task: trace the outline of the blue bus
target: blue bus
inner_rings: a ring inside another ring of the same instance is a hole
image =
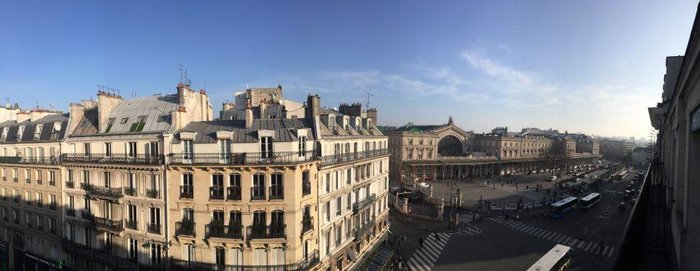
[[[549,216],[552,218],[556,219],[560,218],[573,209],[576,205],[577,201],[577,197],[568,197],[566,198],[551,204],[550,207],[550,211]]]

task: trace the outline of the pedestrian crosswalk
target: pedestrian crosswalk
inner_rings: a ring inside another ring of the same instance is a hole
[[[438,233],[438,238],[436,239],[435,234],[430,234],[423,242],[422,246],[415,251],[407,263],[411,271],[430,271],[439,257],[444,247],[447,243],[449,241],[450,235],[449,233]]]
[[[579,251],[583,251],[604,257],[611,258],[614,254],[615,248],[614,246],[602,245],[598,242],[584,240],[545,229],[540,228],[512,220],[506,220],[502,218],[488,218],[488,220],[504,225],[511,228],[541,239],[547,240],[552,242],[569,246]]]
[[[624,193],[623,192],[612,189],[604,189],[603,192],[607,193],[618,194],[620,195]]]
[[[477,225],[470,223],[461,223],[461,224],[459,227],[459,231],[457,231],[461,234],[472,235],[477,235],[482,233],[482,231]]]

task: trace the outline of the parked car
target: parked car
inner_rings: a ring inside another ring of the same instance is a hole
[[[425,182],[421,182],[417,184],[419,185],[418,186],[422,187],[423,188],[429,188],[430,186],[431,185]]]
[[[619,209],[622,210],[626,209],[626,205],[627,205],[625,201],[621,201],[619,204]]]

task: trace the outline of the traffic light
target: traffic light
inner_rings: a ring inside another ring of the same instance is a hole
[[[57,268],[60,270],[63,270],[65,262],[65,260],[59,260],[57,264]]]

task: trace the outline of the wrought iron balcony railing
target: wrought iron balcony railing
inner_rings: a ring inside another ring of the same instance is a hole
[[[363,208],[368,206],[374,202],[375,200],[376,202],[376,194],[371,194],[370,196],[361,201],[353,203],[353,212],[356,213]]]
[[[373,229],[375,225],[375,217],[372,217],[372,219],[368,221],[355,230],[355,239],[358,240],[359,240]]]
[[[364,159],[377,157],[389,154],[387,149],[376,149],[374,150],[370,150],[357,152],[340,154],[323,156],[321,158],[321,166],[323,166],[354,161]]]
[[[209,193],[210,197],[208,198],[211,200],[223,200],[224,198],[224,191],[223,187],[217,186],[212,186],[211,188],[210,186]]]
[[[241,187],[227,187],[227,200],[241,200]]]
[[[218,238],[239,239],[243,239],[242,231],[243,227],[242,225],[225,225],[219,222],[213,222],[205,226],[205,230],[206,238]]]
[[[265,193],[265,189],[262,187],[257,186],[255,187],[251,187],[251,199],[254,200],[262,200],[266,199]]]
[[[76,215],[76,210],[74,209],[66,209],[66,215],[69,216],[75,217]]]
[[[280,238],[286,238],[286,225],[282,224],[283,225],[271,225],[267,226],[263,225],[255,225],[247,227],[247,239],[257,239]]]
[[[75,187],[75,182],[71,181],[67,181],[66,184],[66,188],[74,189]]]
[[[147,229],[148,233],[157,234],[161,234],[161,224],[149,223]]]
[[[107,218],[97,217],[93,217],[93,221],[96,228],[112,232],[117,234],[125,230],[124,229],[123,221],[119,220],[114,220]]]
[[[192,199],[193,197],[193,190],[194,190],[192,186],[180,186],[180,199]]]
[[[269,198],[272,199],[284,199],[284,187],[282,186],[272,186],[268,189],[270,190]]]
[[[313,217],[304,217],[302,220],[302,235],[307,232],[313,230]]]
[[[192,221],[191,221],[184,220],[180,222],[176,222],[175,229],[175,235],[178,236],[187,236],[194,237],[196,236],[196,232],[195,228],[196,224]]]
[[[38,164],[51,165],[55,165],[59,163],[59,158],[55,156],[33,156],[29,157],[7,156],[0,156],[0,163],[11,164]]]
[[[126,220],[125,223],[125,227],[129,229],[136,230],[138,230],[138,222],[135,220]]]
[[[290,151],[286,152],[259,152],[237,153],[224,154],[220,153],[199,153],[185,154],[183,153],[170,155],[170,160],[172,164],[217,164],[240,165],[278,164],[293,164],[309,162],[317,160],[314,152],[312,151],[301,152],[301,156],[298,151]]]
[[[134,187],[126,187],[122,190],[124,190],[124,195],[128,196],[132,196],[133,197],[137,196],[137,189]]]
[[[106,164],[137,164],[156,165],[163,164],[163,155],[154,155],[138,154],[134,155],[122,154],[100,154],[96,153],[94,154],[62,154],[60,160],[65,163],[83,163]]]
[[[86,191],[91,195],[97,197],[116,199],[122,198],[124,195],[122,189],[123,188],[97,186],[89,185],[88,184]]]
[[[148,198],[159,199],[160,197],[160,190],[156,189],[147,189],[146,191],[146,195]]]

